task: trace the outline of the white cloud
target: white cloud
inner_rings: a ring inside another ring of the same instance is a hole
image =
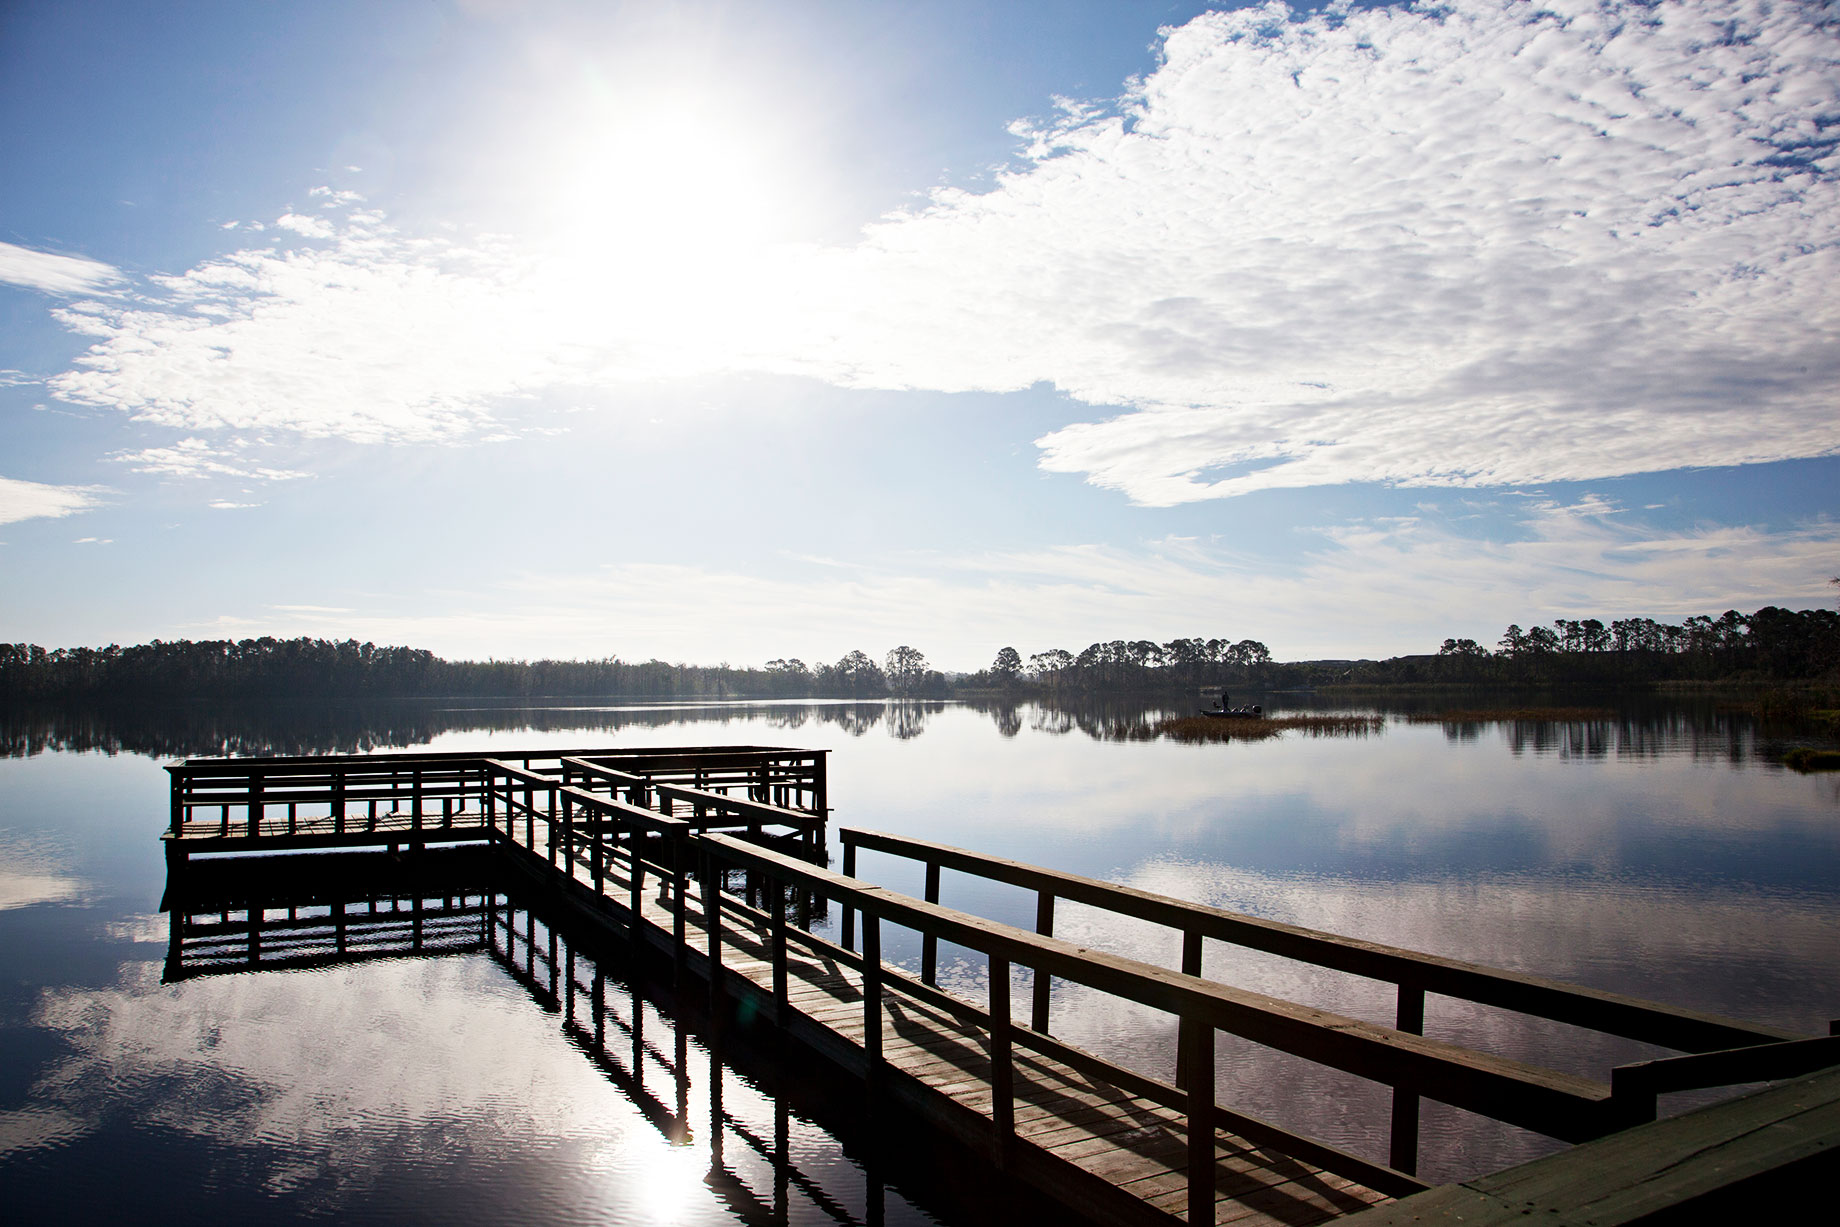
[[[112,455],[110,460],[131,465],[136,472],[183,478],[225,476],[256,480],[288,480],[306,477],[306,473],[250,463],[241,455],[248,445],[242,440],[236,438],[221,445],[200,437],[186,437],[169,446],[119,452]]]
[[[1293,20],[1279,7],[1206,15],[1168,34],[1163,64],[1124,100],[1123,115],[1074,110],[1064,123],[1032,132],[1034,160],[984,195],[942,191],[928,210],[874,227],[856,251],[827,253],[829,280],[806,278],[808,314],[790,313],[778,356],[787,368],[864,386],[1008,390],[1049,380],[1079,400],[1132,411],[1047,434],[1042,462],[1157,505],[1273,487],[1377,480],[1413,484],[1509,484],[1825,454],[1840,450],[1833,405],[1840,382],[1840,188],[1830,130],[1840,42],[1815,8],[1757,3],[1614,5],[1460,0],[1428,9],[1358,9]]]
[[[288,213],[276,224],[327,244],[303,250],[243,250],[158,282],[164,304],[69,306],[58,317],[97,343],[51,386],[57,395],[187,431],[266,428],[371,441],[476,440],[507,400],[577,385],[739,369],[801,374],[852,387],[1003,391],[1049,382],[1080,402],[1120,411],[1043,436],[1042,464],[1158,505],[1284,486],[1370,481],[1423,485],[1507,485],[1840,452],[1833,408],[1840,367],[1840,187],[1829,117],[1840,80],[1840,35],[1811,6],[1696,0],[1656,4],[1455,0],[1434,7],[1346,9],[1295,19],[1280,7],[1208,14],[1168,33],[1162,63],[1113,108],[1067,102],[1058,122],[1019,126],[1028,154],[986,194],[940,191],[926,209],[882,220],[855,247],[739,249],[721,238],[660,245],[623,233],[572,233],[565,251],[403,236],[345,192],[315,189],[325,216]]]
[[[88,888],[51,849],[10,837],[0,838],[0,911],[48,903],[82,903],[89,892]],[[0,1154],[5,1153],[5,1145],[0,1141]]]
[[[53,254],[0,241],[0,281],[51,294],[66,295],[85,293],[105,289],[122,280],[120,271],[105,263],[81,257]]]
[[[35,518],[55,518],[67,516],[99,505],[101,492],[97,487],[59,486],[0,477],[0,525]]]
[[[557,350],[571,339],[519,283],[517,261],[501,249],[402,238],[366,214],[347,218],[328,249],[242,251],[158,281],[168,298],[166,307],[79,305],[56,313],[69,328],[99,338],[74,368],[51,380],[52,391],[67,401],[123,409],[138,420],[190,431],[266,429],[368,441],[439,440],[463,437],[488,418],[488,404],[558,378]]]
[[[277,219],[275,225],[310,238],[328,239],[334,237],[335,231],[329,223],[319,218],[296,214],[290,212]]]

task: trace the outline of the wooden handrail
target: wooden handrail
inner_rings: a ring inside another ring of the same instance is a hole
[[[1776,1081],[1840,1064],[1840,1036],[1825,1036],[1631,1063],[1612,1069],[1612,1085],[1617,1093],[1646,1095],[1751,1082]]]
[[[609,767],[590,759],[570,757],[563,760],[566,767],[576,773],[632,787],[641,787],[676,800],[708,806],[765,824],[783,825],[804,828],[820,818],[809,811],[788,808],[684,785],[670,783]]]
[[[1213,982],[962,913],[837,874],[725,835],[698,836],[697,843],[727,860],[784,879],[857,908],[865,914],[1078,983],[1388,1085],[1405,1086],[1432,1098],[1561,1139],[1577,1141],[1601,1135],[1624,1124],[1606,1085]]]
[[[838,833],[843,845],[887,853],[1042,892],[1206,937],[1335,970],[1691,1052],[1807,1038],[1803,1033],[1739,1021],[1543,978],[1308,929],[942,844],[874,831],[845,828]]]

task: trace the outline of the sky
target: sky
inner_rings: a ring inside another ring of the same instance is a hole
[[[1832,604],[1840,555],[1840,18],[1831,4],[1722,0],[1207,6],[1162,0],[1018,3],[694,2],[11,3],[0,23],[0,639],[54,646],[299,634],[424,647],[451,658],[613,657],[749,665],[914,645],[945,670],[1113,639],[1257,638],[1281,660],[1399,655],[1559,618],[1659,617]]]

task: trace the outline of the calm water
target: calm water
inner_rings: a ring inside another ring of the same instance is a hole
[[[603,1222],[964,1222],[968,1212],[937,1156],[872,1144],[820,1073],[756,1057],[712,1063],[694,1023],[589,939],[559,934],[555,995],[549,996],[547,918],[512,898],[513,937],[454,953],[161,982],[168,935],[158,834],[167,822],[165,760],[179,754],[730,743],[830,748],[835,823],[919,835],[1281,920],[1819,1033],[1840,1011],[1840,776],[1799,776],[1767,762],[1749,721],[1711,706],[1647,701],[1616,720],[1574,725],[1409,723],[1398,709],[1377,736],[1195,746],[1112,737],[1154,713],[877,705],[775,705],[513,708],[433,706],[19,719],[0,729],[0,1202],[12,1222],[71,1218]],[[1379,1090],[1222,1041],[1222,1101],[1382,1158],[1387,1100]],[[1432,999],[1428,1033],[1596,1077],[1645,1050]],[[1055,1032],[1155,1073],[1173,1066],[1173,1021],[1063,990],[1055,1001]],[[1463,1113],[1426,1105],[1423,1171],[1434,1179],[1466,1175],[1540,1153],[1551,1144]],[[1211,948],[1208,975],[1381,1022],[1390,1020],[1390,990]],[[1058,934],[1172,966],[1175,938],[1062,905]],[[1029,926],[1033,897],[946,874],[943,902]],[[944,978],[971,995],[982,991],[984,968],[963,951],[944,950]],[[860,872],[918,894],[917,870],[866,854]],[[917,950],[894,940],[889,957],[917,961]]]

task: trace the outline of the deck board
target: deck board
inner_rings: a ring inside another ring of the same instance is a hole
[[[1187,1126],[1185,1116],[1046,1056],[1020,1048],[1014,1053],[1014,1146],[1032,1148],[1041,1162],[1065,1165],[1134,1199],[1144,1210],[1187,1221]],[[1304,1227],[1391,1201],[1388,1196],[1218,1129],[1216,1223],[1248,1227],[1276,1224]],[[942,1007],[907,994],[898,984],[884,982],[883,1056],[892,1072],[912,1079],[958,1111],[991,1123],[994,1100],[984,1033]],[[860,1051],[864,1034],[861,973],[788,928],[787,997],[789,1008]],[[721,929],[724,969],[748,982],[770,1003],[772,991],[771,936],[725,908]],[[676,919],[655,878],[647,876],[641,911],[653,934],[668,941]],[[700,895],[693,888],[686,901],[685,938],[692,951],[707,952],[707,934]],[[629,879],[622,873],[606,875],[604,893],[623,908],[629,900]],[[591,879],[577,863],[573,878],[591,889]]]

